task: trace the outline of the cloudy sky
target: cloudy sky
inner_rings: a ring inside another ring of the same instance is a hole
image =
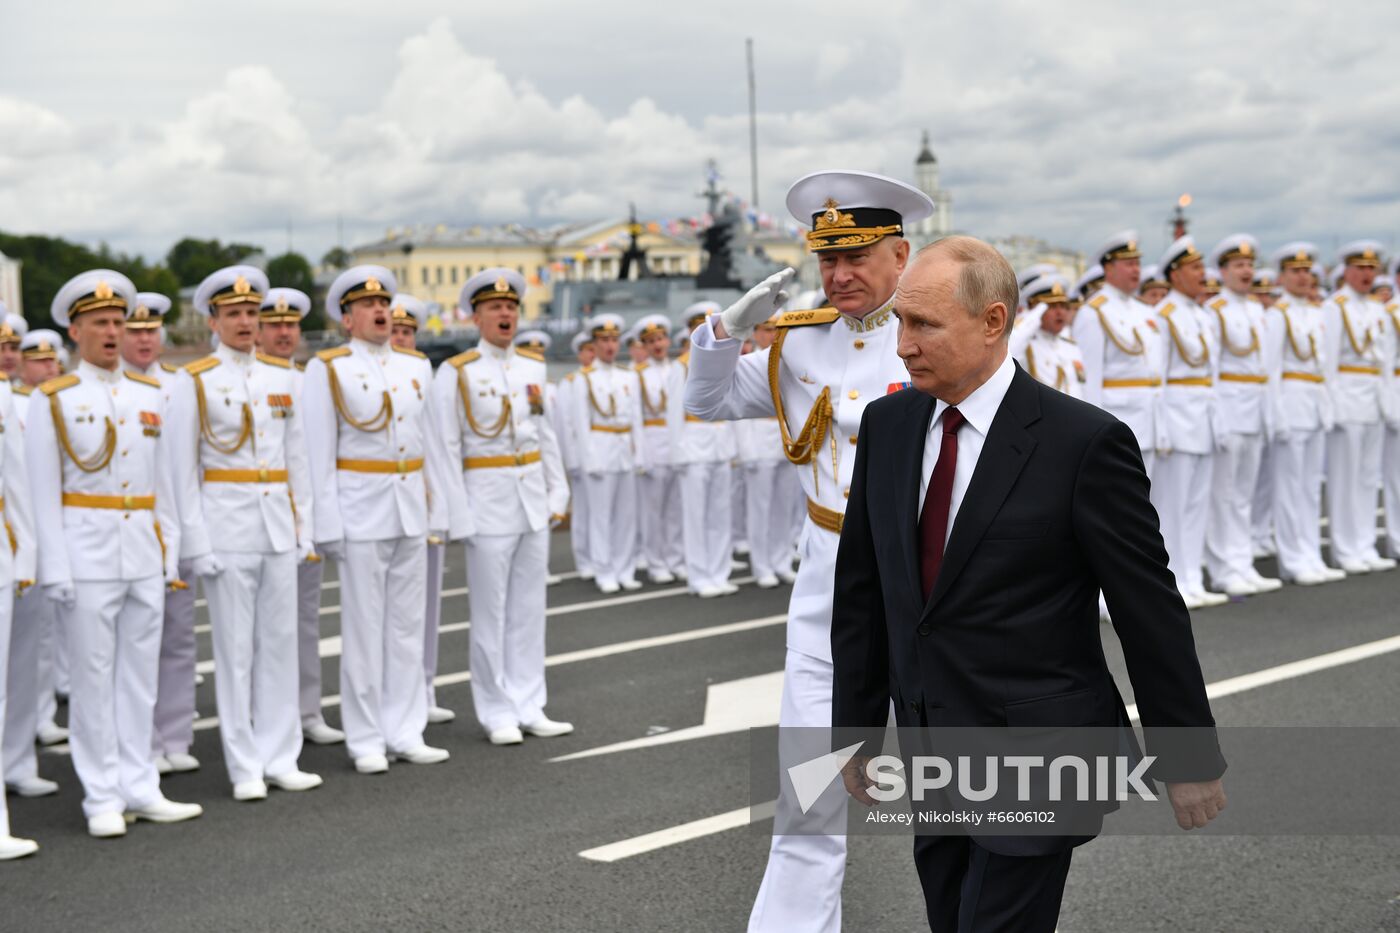
[[[1294,236],[1314,239],[1326,250],[1353,236],[1400,240],[1400,6],[1389,0],[1286,7],[1265,3],[969,2],[882,0],[874,2],[640,4],[636,2],[388,3],[247,0],[233,6],[191,2],[58,0],[7,8],[0,57],[0,231],[56,234],[156,257],[183,234],[245,240],[280,252],[292,227],[295,247],[315,258],[335,242],[341,217],[347,246],[378,238],[390,224],[576,221],[620,214],[631,199],[651,218],[695,214],[706,158],[717,158],[729,188],[749,193],[744,38],[757,43],[761,208],[778,213],[789,181],[817,168],[861,168],[911,179],[921,129],[930,129],[958,228],[981,235],[1029,234],[1085,250],[1116,229],[1137,226],[1150,252],[1167,245],[1166,220],[1179,193],[1193,194],[1194,231],[1207,243],[1236,230],[1254,231],[1268,248]]]

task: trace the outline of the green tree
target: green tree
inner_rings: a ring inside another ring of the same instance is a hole
[[[323,255],[320,263],[325,267],[342,270],[348,268],[353,262],[354,257],[351,253],[340,246],[336,246]]]
[[[275,287],[291,287],[310,294],[314,287],[314,273],[307,259],[295,252],[289,252],[268,261],[266,271],[271,285]]]
[[[211,273],[223,267],[239,263],[259,250],[256,246],[238,243],[222,244],[216,239],[207,240],[185,237],[172,246],[166,257],[166,265],[175,275],[182,286],[194,286]]]

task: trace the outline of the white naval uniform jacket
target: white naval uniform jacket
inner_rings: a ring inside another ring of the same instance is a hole
[[[317,496],[312,539],[317,542],[346,540],[369,541],[426,535],[431,531],[448,531],[453,540],[464,535],[458,524],[466,506],[447,501],[460,493],[460,483],[450,482],[444,445],[431,407],[432,365],[423,354],[353,339],[346,346],[318,353],[305,369],[302,404],[311,482]],[[339,388],[339,403],[332,395],[332,373]]]
[[[1382,351],[1379,345],[1382,338],[1382,309],[1368,297],[1359,295],[1346,284],[1323,302],[1323,356],[1327,380],[1326,384],[1337,423],[1375,424],[1380,418]]]
[[[865,406],[875,399],[908,386],[908,372],[897,352],[898,326],[892,315],[892,298],[859,321],[830,308],[786,312],[778,318],[779,338],[772,347],[741,356],[742,343],[736,339],[716,340],[710,321],[698,327],[692,336],[690,374],[685,393],[685,410],[701,418],[734,420],[770,416],[781,413],[789,437],[796,442],[810,416],[814,430],[822,423],[820,443],[795,454],[805,461],[796,470],[809,503],[809,518],[804,528],[802,565],[789,609],[786,644],[793,650],[830,663],[831,581],[839,535],[817,527],[814,516],[843,516],[850,486],[856,439]],[[820,417],[826,406],[818,400],[830,400],[830,420]],[[770,369],[770,360],[776,352],[779,363]]]
[[[434,384],[434,407],[439,419],[447,457],[456,467],[453,477],[464,484],[464,501],[470,510],[471,534],[516,535],[548,529],[551,518],[564,516],[568,512],[569,492],[549,406],[544,358],[509,346],[501,349],[483,340],[478,348],[452,357],[439,367]]]
[[[182,520],[182,558],[195,559],[213,550],[280,553],[295,549],[299,541],[308,541],[314,512],[301,409],[296,398],[295,372],[287,360],[241,352],[222,344],[214,354],[189,364],[180,372],[169,411],[170,453]]]
[[[551,416],[566,473],[575,473],[580,469],[577,449],[578,445],[573,423],[574,409],[573,391],[577,384],[577,372],[566,374],[558,385],[555,394],[555,404],[551,409]]]
[[[16,413],[14,400],[23,396],[15,396],[9,380],[0,380],[0,495],[3,505],[3,518],[9,546],[0,546],[0,584],[31,583],[35,581],[37,570],[36,542],[33,506],[25,456],[23,425]]]
[[[1164,385],[1159,399],[1158,414],[1166,450],[1201,455],[1212,453],[1220,426],[1215,380],[1216,358],[1219,351],[1209,326],[1208,312],[1197,303],[1176,290],[1171,290],[1154,309],[1162,339],[1159,345],[1159,369],[1164,375]]]
[[[677,370],[682,369],[681,363],[669,360],[657,361],[649,359],[635,365],[640,384],[640,398],[642,425],[639,454],[641,468],[648,470],[668,467],[675,463],[671,448],[671,430],[669,419],[673,413],[672,398],[676,394],[673,384]]]
[[[1226,289],[1208,304],[1207,322],[1218,351],[1216,355],[1216,395],[1220,429],[1226,432],[1247,435],[1258,434],[1268,437],[1272,436],[1274,407],[1273,391],[1263,347],[1264,309],[1258,302]]]
[[[1394,429],[1400,429],[1400,302],[1393,301],[1382,307],[1380,336],[1378,346],[1382,369],[1381,388],[1381,413],[1387,425]]]
[[[1047,307],[1042,303],[1030,310],[1017,321],[1010,336],[1008,350],[1013,359],[1034,378],[1043,384],[1076,398],[1082,398],[1082,386],[1074,345],[1061,335],[1048,333],[1041,328],[1040,321]]]
[[[1310,432],[1322,429],[1330,430],[1333,425],[1331,402],[1326,389],[1326,373],[1321,308],[1307,301],[1291,297],[1278,300],[1265,315],[1265,354],[1271,376],[1278,388],[1274,396],[1274,425],[1281,431]]]
[[[1157,335],[1142,314],[1142,305],[1133,298],[1107,285],[1077,312],[1072,327],[1072,336],[1082,355],[1085,372],[1083,387],[1085,400],[1112,413],[1131,428],[1142,450],[1153,450],[1160,444],[1154,411],[1160,390],[1161,375],[1158,365]]]
[[[575,437],[578,443],[579,469],[588,474],[633,471],[639,464],[636,448],[641,428],[640,384],[636,372],[616,365],[597,364],[578,371],[572,387]]]
[[[785,457],[780,428],[775,415],[740,420],[730,423],[737,449],[737,457],[742,464],[756,464],[785,461]]]
[[[706,420],[686,411],[685,400],[686,384],[689,377],[690,353],[685,352],[677,359],[673,368],[669,398],[668,427],[672,463],[679,465],[695,463],[728,463],[738,456],[736,435],[730,422]]]
[[[25,440],[39,546],[38,575],[40,584],[66,584],[73,581],[138,580],[163,574],[167,580],[177,579],[175,566],[180,544],[180,531],[168,455],[163,437],[165,412],[160,386],[145,376],[106,370],[82,360],[74,372],[48,381],[30,399]],[[130,508],[101,508],[63,504],[64,493],[103,497],[101,501]],[[155,509],[140,507],[153,496]],[[92,469],[82,470],[73,457]]]

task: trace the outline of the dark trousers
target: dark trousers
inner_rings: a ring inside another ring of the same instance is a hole
[[[974,840],[960,836],[916,836],[913,853],[925,900],[930,929],[934,933],[1053,933],[1057,923],[1063,890],[1073,851],[1072,847],[1050,855],[1026,856],[999,855],[981,847]]]

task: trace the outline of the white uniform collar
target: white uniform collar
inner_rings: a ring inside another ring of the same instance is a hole
[[[255,358],[254,354],[239,351],[222,342],[215,350],[214,355],[226,362],[247,368],[251,366]]]
[[[392,351],[392,347],[388,341],[382,344],[375,343],[358,338],[351,338],[350,343],[351,346],[358,349],[376,359],[382,359],[388,356]]]
[[[840,316],[850,331],[857,332],[869,332],[881,327],[888,323],[892,318],[892,311],[894,303],[894,296],[893,294],[878,307],[861,318],[841,313]]]
[[[508,345],[504,348],[499,347],[485,340],[481,340],[478,348],[484,357],[503,362],[510,360],[514,355],[514,349],[513,345]]]
[[[92,379],[107,384],[114,384],[121,381],[123,377],[120,361],[116,370],[108,370],[97,366],[85,360],[81,360],[78,365],[78,371],[81,377]]]
[[[1126,303],[1130,303],[1134,300],[1132,295],[1117,288],[1117,287],[1105,282],[1103,289],[1115,296],[1121,301]]]

